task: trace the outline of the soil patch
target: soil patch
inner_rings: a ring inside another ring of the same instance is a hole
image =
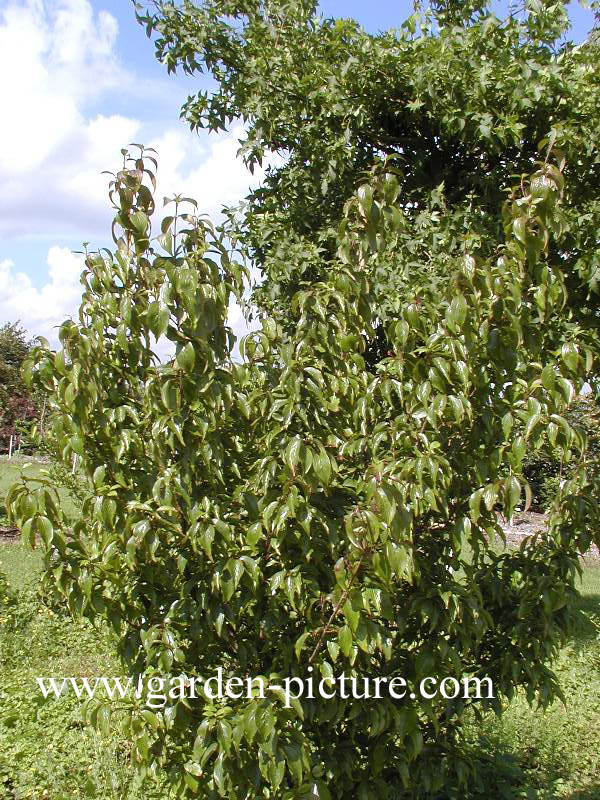
[[[18,528],[14,527],[0,527],[0,543],[5,542],[14,542],[20,538],[20,532]]]

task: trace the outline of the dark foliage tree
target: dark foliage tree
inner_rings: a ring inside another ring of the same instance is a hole
[[[206,72],[216,81],[216,87],[189,98],[181,113],[193,129],[225,130],[233,119],[244,119],[248,132],[241,151],[251,169],[262,163],[266,153],[276,152],[285,160],[249,198],[246,209],[233,227],[240,247],[265,278],[253,299],[285,325],[290,298],[299,287],[322,279],[336,253],[338,228],[345,203],[368,170],[383,157],[394,157],[400,189],[397,207],[405,226],[386,251],[370,259],[368,268],[381,326],[393,317],[405,289],[427,271],[433,280],[447,281],[465,245],[490,258],[502,238],[501,209],[515,176],[530,172],[550,138],[565,156],[567,185],[563,208],[568,221],[560,241],[553,244],[547,261],[566,281],[573,321],[598,335],[597,292],[600,266],[597,243],[600,218],[598,139],[599,76],[596,46],[574,47],[566,37],[568,22],[566,3],[528,0],[523,9],[500,21],[484,0],[443,0],[403,21],[399,29],[371,36],[352,20],[315,19],[313,1],[207,0],[200,3],[157,2],[151,14],[138,3],[138,18],[156,38],[157,55],[170,71],[179,67],[191,74]],[[385,333],[380,330],[370,349],[371,360],[383,357],[389,349],[378,345]]]
[[[11,435],[16,438],[26,432],[39,415],[39,399],[32,394],[23,381],[21,370],[23,363],[31,351],[32,343],[27,337],[27,332],[17,323],[5,323],[0,329],[0,450],[8,450]]]

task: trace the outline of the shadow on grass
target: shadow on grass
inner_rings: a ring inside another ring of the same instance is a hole
[[[513,800],[528,797],[531,790],[527,788],[530,782],[529,777],[521,765],[518,755],[508,749],[487,742],[473,754],[476,765],[476,780],[470,785],[467,796],[470,800],[482,800],[490,798],[498,798],[498,800]]]
[[[563,800],[600,800],[600,782],[581,790],[579,790],[574,793],[565,796]]]
[[[553,790],[565,777],[558,752],[550,764],[546,763],[545,769],[540,771],[536,753],[512,749],[508,742],[499,739],[482,737],[478,745],[474,745],[471,751],[472,762],[475,766],[475,777],[466,790],[457,794],[441,795],[437,800],[486,800],[555,800],[560,796]]]
[[[573,636],[574,643],[579,647],[583,646],[588,642],[599,638],[600,632],[600,594],[586,594],[581,597],[579,604],[579,613]],[[596,799],[600,800],[600,793]]]
[[[600,800],[600,785],[597,781],[574,791],[565,791],[566,774],[558,750],[554,755],[550,763],[546,762],[545,769],[540,769],[540,765],[535,763],[535,754],[514,751],[505,743],[482,740],[479,746],[475,745],[469,753],[476,770],[476,776],[465,789],[445,790],[435,796],[434,800]]]

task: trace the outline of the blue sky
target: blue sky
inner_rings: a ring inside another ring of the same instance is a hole
[[[192,134],[178,116],[184,99],[199,88],[202,79],[168,75],[154,57],[154,47],[136,21],[129,0],[0,0],[0,106],[4,115],[0,130],[0,323],[20,319],[32,335],[42,334],[55,341],[56,325],[77,310],[81,259],[72,253],[84,241],[106,246],[111,214],[106,198],[106,177],[100,171],[117,167],[120,148],[135,140],[156,146],[161,158],[159,195],[181,191],[196,197],[202,209],[216,216],[223,203],[233,203],[244,196],[252,180],[235,155],[242,132],[239,127],[224,135]],[[412,10],[412,3],[389,0],[321,0],[324,15],[355,17],[367,30],[376,31],[399,25]],[[592,24],[593,15],[575,3],[571,4],[572,40],[583,41]],[[244,323],[234,314],[233,324],[241,331]]]

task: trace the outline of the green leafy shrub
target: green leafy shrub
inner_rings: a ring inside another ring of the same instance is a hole
[[[92,492],[92,486],[88,476],[82,473],[78,466],[78,462],[75,460],[75,468],[71,465],[65,464],[57,453],[51,451],[51,459],[48,463],[47,469],[49,478],[52,483],[63,490],[64,494],[70,498],[74,517],[79,515],[86,501],[90,496]],[[39,441],[36,436],[35,441]]]
[[[384,247],[402,223],[392,212],[398,189],[395,175],[379,164],[346,206],[338,260],[330,264],[327,279],[297,292],[291,306],[293,335],[287,337],[272,317],[243,343],[244,364],[231,362],[233,338],[225,322],[229,300],[242,292],[243,269],[229,258],[222,240],[193,209],[165,218],[158,242],[151,245],[152,173],[143,154],[127,162],[110,185],[116,206],[116,252],[88,255],[79,325],[69,321],[60,328],[63,349],[54,353],[43,342],[33,353],[27,376],[53,394],[63,461],[78,453],[94,488],[79,520],[69,527],[50,481],[26,479],[9,493],[8,506],[28,540],[40,534],[48,569],[74,615],[105,618],[120,635],[119,652],[132,675],[181,674],[207,678],[221,666],[226,676],[266,676],[272,684],[289,677],[380,676],[402,675],[415,687],[425,676],[487,675],[494,682],[496,697],[476,703],[496,709],[521,686],[530,700],[547,705],[561,691],[548,665],[571,628],[578,554],[598,538],[597,508],[588,502],[590,486],[583,440],[562,416],[588,372],[592,352],[565,324],[565,283],[544,261],[550,231],[560,236],[561,170],[544,161],[530,182],[525,176],[504,210],[505,243],[493,260],[464,253],[452,282],[442,287],[423,281],[405,298],[387,332],[395,353],[372,370],[363,360],[364,335],[375,323],[363,266],[373,248]],[[143,697],[130,700],[127,732],[139,764],[166,773],[179,791],[233,798],[395,797],[466,784],[471,763],[460,747],[460,720],[474,699],[412,699],[302,698],[287,706],[275,691],[261,699],[175,698],[162,710],[145,708]],[[521,476],[524,451],[549,445],[578,463],[546,534],[515,552],[496,553],[489,538],[498,531],[496,505],[510,515],[528,488]],[[160,364],[152,343],[164,335],[177,347],[173,361]],[[520,299],[542,291],[553,299],[543,310]],[[108,708],[92,709],[91,720],[106,726]],[[542,175],[548,184],[542,197],[529,189]]]
[[[557,475],[552,475],[545,478],[542,484],[539,496],[540,507],[544,509],[551,507],[554,501],[559,494],[561,482],[561,478]]]
[[[540,511],[550,509],[559,492],[562,479],[570,476],[576,467],[571,462],[562,460],[560,451],[550,447],[544,450],[527,454],[524,459],[524,474],[528,481],[532,492],[532,506]],[[585,439],[591,470],[597,476],[597,466],[600,456],[600,428],[598,402],[593,394],[579,396],[569,407],[565,414],[567,420]]]
[[[524,473],[532,490],[532,507],[538,511],[543,511],[547,506],[547,500],[551,496],[553,488],[556,489],[560,482],[558,476],[560,469],[560,462],[555,456],[542,453],[533,453],[526,456],[524,460]]]
[[[229,301],[243,291],[243,270],[229,252],[224,231],[214,231],[181,197],[153,240],[152,160],[146,152],[124,163],[110,188],[115,207],[115,252],[88,253],[79,322],[61,326],[61,351],[39,345],[28,368],[30,379],[55,398],[60,457],[67,466],[75,452],[94,488],[79,521],[67,525],[49,483],[29,481],[13,490],[8,503],[26,538],[42,537],[48,569],[74,614],[106,618],[119,633],[121,656],[131,673],[241,676],[292,677],[405,677],[414,688],[424,676],[487,675],[493,680],[498,697],[475,705],[497,709],[521,687],[530,702],[550,703],[560,692],[550,665],[572,624],[579,553],[599,538],[593,458],[565,414],[585,381],[597,376],[598,181],[596,53],[559,44],[568,19],[563,4],[541,2],[501,22],[482,4],[449,1],[408,19],[400,31],[371,37],[350,21],[315,21],[312,1],[205,0],[201,3],[158,2],[140,19],[157,37],[158,54],[169,70],[211,71],[217,89],[189,99],[183,112],[193,128],[222,129],[239,116],[249,123],[242,153],[252,167],[271,149],[284,157],[239,215],[229,210],[226,235],[264,278],[253,294],[262,328],[242,343],[243,364],[232,363],[233,336],[225,323]],[[154,711],[131,701],[127,731],[140,766],[165,773],[179,792],[234,799],[381,798],[463,792],[472,766],[461,733],[467,700],[303,698],[288,708],[276,691],[258,699],[178,698]],[[555,451],[572,468],[553,505],[548,531],[515,552],[497,553],[490,541],[499,532],[496,509],[508,515],[532,492],[523,475],[524,456]],[[175,360],[161,365],[153,346],[163,336],[176,348]],[[89,714],[102,728],[109,712],[96,708]]]
[[[8,526],[9,522],[6,509],[4,502],[4,498],[0,496],[0,528]]]

